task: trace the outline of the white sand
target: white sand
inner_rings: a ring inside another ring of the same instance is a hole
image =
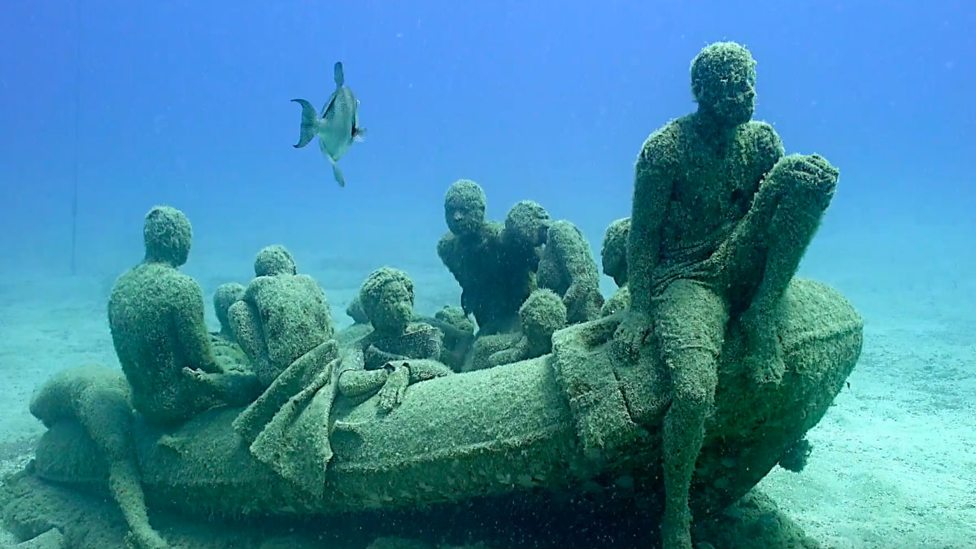
[[[776,469],[762,484],[781,506],[829,548],[962,549],[974,547],[976,518],[976,346],[976,281],[971,276],[976,264],[964,241],[937,261],[929,250],[917,250],[914,257],[893,240],[887,249],[872,247],[866,255],[864,244],[828,237],[814,245],[803,272],[837,286],[855,303],[867,320],[866,341],[862,360],[826,418],[808,436],[815,449],[806,468],[800,475]],[[28,413],[30,393],[57,369],[88,363],[116,364],[107,327],[105,302],[111,277],[4,281],[0,288],[0,458],[0,473],[22,462],[25,442],[40,434],[41,426]],[[418,308],[426,312],[457,298],[457,290],[433,257],[431,263],[407,267],[418,283]],[[344,281],[328,291],[337,321],[348,322],[341,311],[365,272],[311,273],[321,280]]]

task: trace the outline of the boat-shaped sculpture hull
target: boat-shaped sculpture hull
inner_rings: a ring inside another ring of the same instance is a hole
[[[624,486],[651,497],[660,491],[661,424],[668,405],[668,375],[651,360],[625,364],[613,361],[609,344],[619,319],[610,317],[557,332],[552,355],[482,371],[448,376],[410,386],[401,405],[390,414],[379,413],[375,397],[361,402],[338,402],[318,435],[329,436],[333,455],[326,467],[324,486],[306,486],[284,479],[254,457],[231,425],[239,410],[212,410],[167,435],[138,422],[134,431],[143,483],[150,503],[191,514],[319,516],[378,509],[420,509],[432,505],[528,491],[565,492]],[[862,344],[862,320],[837,292],[813,281],[795,280],[785,296],[777,324],[788,368],[781,383],[763,385],[741,369],[742,337],[731,327],[723,352],[715,410],[707,425],[706,441],[699,460],[693,490],[693,507],[706,513],[723,508],[749,491],[821,419],[857,361]],[[39,479],[84,487],[106,482],[107,466],[77,421],[54,421],[37,448],[32,474]]]

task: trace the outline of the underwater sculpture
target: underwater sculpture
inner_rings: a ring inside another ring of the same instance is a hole
[[[247,288],[242,284],[234,282],[230,282],[219,285],[214,293],[213,300],[214,311],[221,329],[216,335],[228,341],[236,341],[229,318],[229,309],[235,303],[243,299]]]
[[[627,283],[627,244],[629,239],[630,225],[630,217],[616,220],[609,225],[605,232],[601,248],[601,261],[604,274],[612,278],[617,286],[617,290],[605,302],[601,310],[601,315],[605,316],[625,310],[629,305],[630,298]]]
[[[297,359],[317,346],[333,337],[334,329],[325,294],[314,278],[304,274],[298,274],[296,264],[290,252],[281,245],[271,245],[260,250],[255,259],[254,267],[255,277],[248,285],[242,298],[229,308],[228,317],[237,341],[253,362],[253,367],[262,388],[269,386],[277,376]]]
[[[132,392],[133,407],[147,420],[161,424],[178,424],[216,405],[247,403],[258,394],[254,375],[236,370],[227,370],[215,357],[210,336],[205,327],[202,290],[192,278],[179,272],[178,267],[186,262],[191,246],[192,228],[184,213],[170,207],[153,207],[146,215],[144,227],[145,260],[119,277],[114,286],[108,303],[108,316],[115,350]]]
[[[354,343],[356,356],[343,364],[338,377],[338,391],[345,396],[354,398],[366,395],[378,394],[380,410],[388,413],[399,405],[409,384],[453,373],[447,365],[438,362],[443,350],[443,335],[440,330],[424,322],[413,321],[414,290],[412,281],[402,270],[385,267],[373,271],[363,283],[359,296],[359,300],[374,330]]]
[[[839,172],[819,155],[785,155],[780,138],[769,124],[751,121],[755,103],[756,63],[747,48],[729,41],[706,46],[691,63],[691,84],[699,108],[694,113],[670,122],[647,138],[637,160],[628,250],[628,279],[630,306],[614,339],[619,355],[634,358],[652,333],[657,345],[644,359],[664,363],[671,374],[672,403],[663,425],[665,508],[662,527],[664,549],[692,549],[688,496],[708,414],[714,404],[720,358],[730,319],[742,332],[747,350],[743,365],[762,383],[778,383],[786,369],[774,319],[782,297],[833,195]]]
[[[516,342],[509,348],[493,352],[488,358],[488,367],[517,362],[545,355],[552,351],[552,337],[555,332],[567,325],[567,309],[563,299],[552,290],[545,288],[533,291],[519,309],[520,333]]]
[[[359,342],[364,352],[366,369],[376,369],[389,362],[416,359],[436,360],[440,357],[443,345],[443,334],[428,323],[414,321],[414,283],[403,270],[386,267],[373,271],[365,280],[360,291],[360,302],[374,330]]]
[[[567,310],[562,298],[550,289],[536,289],[523,303],[519,310],[519,331],[510,333],[487,335],[476,339],[460,370],[465,373],[538,357],[550,353],[552,349],[552,334],[567,325]]]
[[[513,532],[510,522],[524,511],[534,520],[593,516],[607,499],[589,505],[584,493],[611,494],[611,501],[641,499],[648,506],[628,508],[649,524],[676,495],[661,480],[662,467],[668,462],[667,417],[684,395],[674,392],[674,369],[660,357],[661,334],[634,340],[627,337],[645,330],[630,311],[567,327],[552,334],[550,354],[488,369],[417,381],[398,394],[399,404],[387,409],[379,392],[350,398],[342,395],[335,378],[361,365],[362,356],[327,339],[293,361],[255,402],[242,407],[223,406],[200,413],[176,429],[163,429],[135,414],[127,431],[154,524],[165,539],[186,548],[365,547],[370,541],[357,538],[344,544],[283,544],[266,538],[325,523],[336,529],[354,513],[369,517],[351,532],[376,532],[390,512],[430,513],[421,521],[427,532],[450,529],[456,516],[480,518],[478,501],[493,509],[513,510],[486,535],[486,543],[501,536],[500,547],[532,546],[531,536]],[[716,358],[714,405],[707,418],[688,495],[698,542],[722,549],[756,546],[757,536],[783,522],[767,521],[743,534],[752,546],[721,533],[734,530],[734,524],[706,525],[731,505],[764,506],[751,490],[780,460],[792,460],[805,433],[821,419],[859,358],[862,340],[862,319],[838,293],[818,283],[789,277],[775,303],[759,321],[774,332],[783,367],[777,383],[756,376],[754,340],[733,316]],[[49,429],[39,441],[34,462],[2,489],[4,523],[22,540],[56,530],[65,549],[90,549],[118,546],[120,528],[105,517],[96,497],[109,484],[111,461],[98,451],[99,423],[88,421],[87,399],[57,399],[65,387],[127,387],[118,371],[99,369],[65,371],[41,389],[34,401],[62,402],[58,409],[32,408]],[[639,225],[632,235],[628,266],[631,289],[639,288],[653,263],[633,249],[643,231]],[[597,546],[585,532],[600,529],[601,521],[588,521],[568,539],[554,528],[550,546]],[[618,545],[659,542],[657,530],[649,527],[645,538],[595,538]],[[761,284],[761,273],[745,269],[743,283]],[[744,231],[741,242],[760,245],[763,235]],[[647,198],[638,192],[634,212],[636,221]],[[699,319],[691,308],[683,320],[694,326]],[[246,518],[224,527],[219,518]],[[120,531],[135,530],[139,521],[129,521]],[[787,547],[783,537],[766,547]],[[563,498],[573,500],[567,513]]]
[[[570,324],[580,323],[597,318],[604,301],[599,289],[599,274],[588,243],[583,235],[575,225],[565,220],[552,220],[546,210],[536,202],[526,200],[515,204],[510,210],[505,221],[505,233],[508,243],[517,241],[520,248],[539,252],[536,268],[536,283],[538,287],[552,290],[562,298],[567,310],[567,319]]]
[[[441,350],[438,360],[456,371],[460,371],[470,348],[475,338],[475,325],[460,306],[444,306],[432,316],[416,314],[412,315],[412,322],[433,327],[439,333]],[[370,335],[374,330],[361,301],[361,294],[357,294],[346,307],[346,314],[355,321],[352,325],[345,328],[336,334],[340,347],[346,347]]]
[[[449,231],[438,241],[437,254],[462,288],[461,305],[465,312],[472,314],[477,322],[480,336],[509,332],[517,327],[517,310],[535,287],[534,274],[538,261],[535,250],[516,247],[506,243],[503,225],[485,220],[486,196],[482,188],[473,181],[461,179],[450,186],[446,194],[444,204],[445,218]]]

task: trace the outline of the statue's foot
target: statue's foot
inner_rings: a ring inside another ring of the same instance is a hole
[[[0,547],[16,549],[20,548],[53,549],[70,549],[61,532],[57,528],[53,528],[31,539],[15,545],[0,545]]]
[[[662,549],[693,549],[690,527],[690,511],[686,510],[683,512],[669,512],[666,510],[662,518],[661,529],[661,545]]]
[[[130,531],[125,538],[125,544],[128,549],[171,549],[171,546],[160,536],[155,532],[151,530],[148,532],[137,534]]]
[[[693,549],[692,540],[690,530],[685,521],[677,520],[669,520],[666,518],[662,521],[661,532],[662,549]]]

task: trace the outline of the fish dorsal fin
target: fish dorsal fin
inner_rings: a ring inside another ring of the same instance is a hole
[[[334,66],[334,78],[337,88],[344,86],[344,74],[342,62],[336,62]]]
[[[338,94],[335,92],[333,92],[329,99],[323,107],[321,113],[320,117],[325,118],[328,113],[333,106],[335,102],[336,98]]]

